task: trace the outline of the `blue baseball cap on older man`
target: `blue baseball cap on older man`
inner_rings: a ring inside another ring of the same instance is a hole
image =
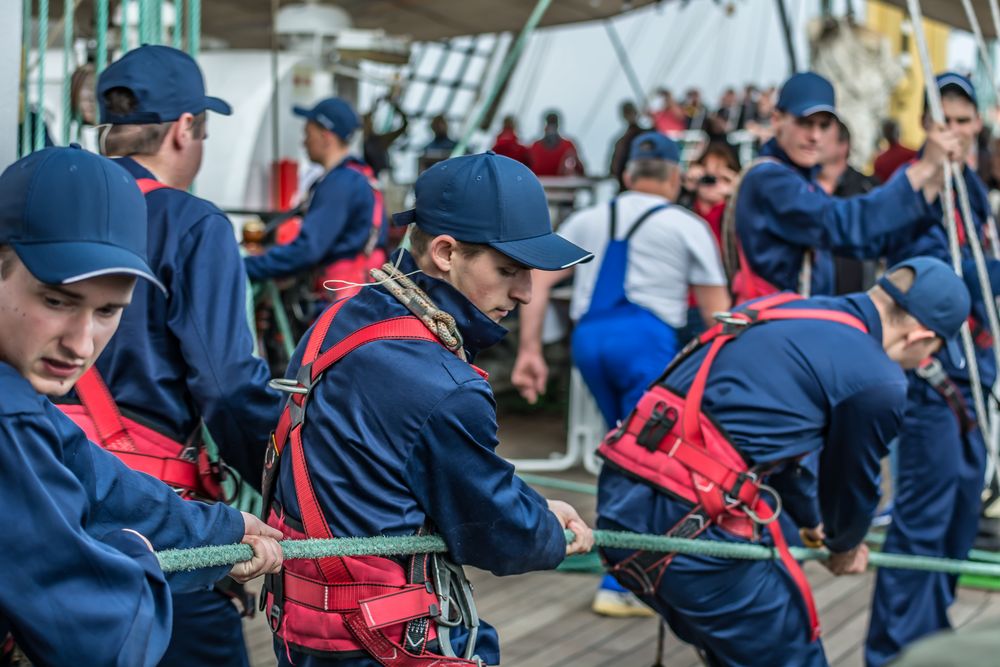
[[[659,132],[649,131],[637,135],[630,144],[629,161],[642,159],[647,160],[662,160],[676,163],[680,163],[680,151],[677,143]]]
[[[148,280],[167,292],[147,264],[147,217],[145,201],[133,177],[113,161],[74,146],[68,147],[52,147],[35,152],[9,166],[0,176],[0,244],[10,245],[31,274],[41,282],[52,285],[69,284],[99,276],[118,274],[134,275]]]
[[[591,260],[594,256],[553,232],[544,190],[535,175],[521,162],[490,152],[452,158],[435,164],[418,177],[415,186],[416,208],[393,215],[393,224],[400,226],[414,223],[425,233],[435,235],[447,234],[462,242],[488,245],[526,267],[544,270],[558,270]]]
[[[293,113],[312,121],[347,141],[354,132],[360,125],[360,119],[352,106],[342,98],[333,97],[322,100],[310,109],[300,106],[293,106]]]
[[[949,265],[935,258],[923,256],[909,259],[892,266],[885,274],[904,268],[910,268],[916,276],[909,290],[903,293],[884,276],[877,283],[900,307],[911,315],[922,325],[943,339],[949,356],[955,365],[962,365],[964,360],[958,340],[958,335],[963,324],[969,316],[971,305],[971,298],[966,284]]]
[[[184,113],[198,114],[209,110],[225,115],[231,114],[231,106],[221,99],[206,95],[204,79],[197,62],[185,52],[170,47],[157,45],[144,45],[127,53],[106,68],[98,77],[97,94],[101,123],[118,125],[149,124],[175,121]],[[126,88],[136,97],[136,108],[126,113],[112,113],[107,108],[105,94],[113,88]]]
[[[801,72],[791,76],[782,86],[776,106],[778,110],[788,113],[796,117],[802,118],[821,112],[829,113],[839,118],[836,108],[834,88],[829,80],[814,72]]]

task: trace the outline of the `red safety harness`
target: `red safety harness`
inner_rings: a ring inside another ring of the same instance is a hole
[[[751,326],[774,320],[811,319],[839,323],[868,333],[863,322],[844,312],[813,309],[778,308],[803,297],[794,294],[782,293],[755,303],[751,309],[734,312],[689,344],[664,372],[664,377],[702,346],[711,344],[685,397],[667,386],[662,379],[649,389],[626,420],[607,436],[597,452],[610,465],[662,492],[691,503],[694,507],[667,535],[693,539],[713,524],[744,539],[757,539],[759,525],[766,525],[783,563],[802,594],[808,613],[812,640],[819,638],[819,622],[809,584],[798,563],[791,555],[777,520],[781,502],[775,491],[760,481],[768,470],[750,468],[742,454],[723,429],[702,408],[702,400],[712,365],[721,349]],[[675,554],[655,554],[639,551],[612,568],[627,585],[639,594],[653,594]],[[776,511],[764,500],[764,492],[770,493],[779,504]]]
[[[225,474],[223,466],[210,460],[196,433],[183,443],[141,423],[137,419],[125,416],[116,404],[110,391],[95,367],[91,367],[79,379],[74,387],[81,404],[60,404],[59,408],[83,430],[89,439],[114,454],[130,468],[154,476],[177,490],[182,497],[215,500],[224,499],[222,484]],[[169,187],[153,179],[141,178],[136,181],[143,194]]]
[[[348,161],[346,167],[364,176],[372,190],[374,201],[372,217],[368,238],[364,247],[357,255],[338,260],[330,264],[323,269],[318,279],[317,291],[323,294],[332,295],[331,300],[355,295],[361,287],[347,288],[344,283],[364,284],[370,282],[369,269],[380,268],[387,260],[385,251],[378,246],[384,219],[384,197],[373,171],[368,165]],[[331,293],[329,289],[338,289]]]
[[[295,648],[311,653],[343,658],[361,651],[388,667],[465,667],[480,664],[473,660],[437,655],[426,650],[427,643],[442,634],[437,625],[455,625],[449,599],[434,571],[439,565],[433,556],[414,555],[406,568],[395,560],[379,557],[335,557],[287,561],[281,574],[268,576],[261,610],[269,609],[269,622],[274,634]],[[333,537],[314,490],[303,445],[302,432],[311,391],[330,367],[361,346],[385,340],[441,341],[416,317],[406,316],[379,321],[360,328],[321,353],[320,348],[335,317],[348,299],[335,302],[319,317],[310,336],[296,381],[283,381],[283,388],[291,393],[280,418],[266,456],[263,489],[266,508],[270,508],[268,523],[292,539]],[[287,444],[291,461],[295,494],[301,513],[300,526],[270,502],[282,452]],[[471,605],[471,594],[465,603]]]

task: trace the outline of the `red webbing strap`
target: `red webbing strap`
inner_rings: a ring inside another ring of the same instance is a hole
[[[815,641],[821,636],[820,625],[814,599],[809,582],[800,565],[791,554],[780,526],[780,521],[774,519],[767,526],[782,561],[800,592],[807,609],[810,627],[810,640]],[[766,521],[773,516],[773,509],[761,498],[756,504],[754,511],[760,519]]]
[[[407,651],[403,646],[388,639],[383,633],[372,630],[367,625],[360,611],[344,616],[347,627],[356,640],[372,658],[384,667],[475,667],[480,664],[457,657],[451,658],[431,653],[416,655]]]
[[[135,181],[144,196],[154,191],[161,189],[170,188],[170,187],[154,179],[146,178],[140,178]]]
[[[197,463],[183,459],[157,456],[126,451],[111,451],[117,457],[131,469],[148,474],[160,480],[169,486],[191,491],[207,496],[203,490],[203,485]]]
[[[75,385],[77,395],[93,421],[99,437],[101,447],[109,450],[126,451],[136,451],[135,443],[129,434],[120,412],[108,388],[97,371],[96,366],[92,366],[80,378]]]
[[[373,170],[370,166],[353,162],[348,162],[346,166],[350,169],[364,176],[367,180],[369,185],[373,191],[374,201],[372,221],[372,225],[376,230],[380,231],[383,223],[384,199]]]
[[[413,316],[402,316],[370,324],[354,332],[334,345],[315,359],[311,371],[311,378],[314,382],[319,376],[347,354],[361,346],[377,340],[422,340],[440,344],[440,340],[417,318]]]
[[[400,590],[364,600],[359,605],[362,616],[370,630],[376,630],[389,626],[416,619],[428,617],[435,613],[435,609],[440,603],[435,593],[430,591],[426,586],[419,584],[407,586]]]
[[[440,342],[417,317],[407,316],[378,322],[366,326],[347,336],[317,358],[313,344],[316,340],[323,341],[317,335],[318,323],[310,340],[304,360],[313,360],[312,375],[313,382],[326,370],[349,353],[366,344],[380,340],[422,340]],[[329,538],[333,537],[318,501],[308,470],[301,434],[302,423],[291,429],[290,435],[294,485],[304,530],[308,538]],[[325,577],[332,582],[353,580],[342,558],[321,558],[316,560]],[[338,310],[339,302],[327,310],[323,329],[327,331],[334,316],[327,313]]]
[[[852,327],[863,333],[868,333],[867,327],[856,317],[844,312],[837,311],[787,308],[789,309],[771,310],[762,313],[757,317],[758,321],[769,321],[799,319],[828,321],[842,324]]]

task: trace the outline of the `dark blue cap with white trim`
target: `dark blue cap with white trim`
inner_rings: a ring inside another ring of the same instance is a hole
[[[343,99],[336,97],[332,97],[321,100],[314,107],[308,108],[297,106],[293,106],[293,113],[312,121],[318,124],[346,141],[360,125],[360,119],[351,105]]]
[[[425,233],[433,235],[450,235],[458,241],[488,245],[503,254],[528,267],[544,270],[559,270],[592,259],[593,255],[553,232],[545,193],[536,176],[521,162],[490,152],[453,158],[437,163],[420,175],[415,184],[416,205],[414,209],[395,214],[392,219],[395,225],[415,223]]]
[[[105,69],[98,78],[97,95],[101,122],[109,124],[149,124],[175,121],[184,113],[198,114],[208,110],[225,115],[231,114],[231,106],[219,98],[207,96],[203,75],[196,61],[188,54],[175,48],[158,45],[144,45],[125,54]],[[137,100],[136,108],[125,114],[111,113],[106,107],[105,93],[114,88],[124,88],[130,90]]]
[[[10,245],[31,274],[41,282],[52,285],[73,283],[102,275],[125,274],[144,278],[167,292],[147,264],[147,221],[145,200],[133,177],[111,160],[72,146],[47,148],[33,153],[9,166],[0,177],[0,244]]]
[[[965,283],[949,265],[935,258],[923,256],[906,260],[891,267],[877,283],[902,309],[906,311],[925,327],[932,331],[944,340],[949,355],[954,363],[961,365],[963,357],[957,338],[962,325],[969,316],[971,305],[970,295]],[[887,275],[904,267],[913,270],[916,278],[910,288],[905,294],[888,280]]]
[[[837,116],[834,88],[829,80],[814,72],[802,72],[793,75],[782,86],[776,106],[779,110],[801,118],[817,113],[824,112]]]
[[[970,79],[957,73],[948,71],[940,74],[936,77],[936,82],[941,93],[945,93],[949,89],[956,90],[968,99],[974,106],[978,106],[978,102],[975,88]]]

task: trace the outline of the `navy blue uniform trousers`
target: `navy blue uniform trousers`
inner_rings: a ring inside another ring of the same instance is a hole
[[[908,407],[899,439],[897,487],[891,525],[883,548],[884,552],[966,559],[977,534],[986,459],[985,445],[978,427],[963,437],[959,432],[958,419],[941,397],[925,383],[911,382]],[[887,663],[908,644],[926,635],[950,627],[946,611],[954,600],[957,576],[947,574],[898,569],[883,569],[878,572],[865,655],[869,667],[879,667]]]

